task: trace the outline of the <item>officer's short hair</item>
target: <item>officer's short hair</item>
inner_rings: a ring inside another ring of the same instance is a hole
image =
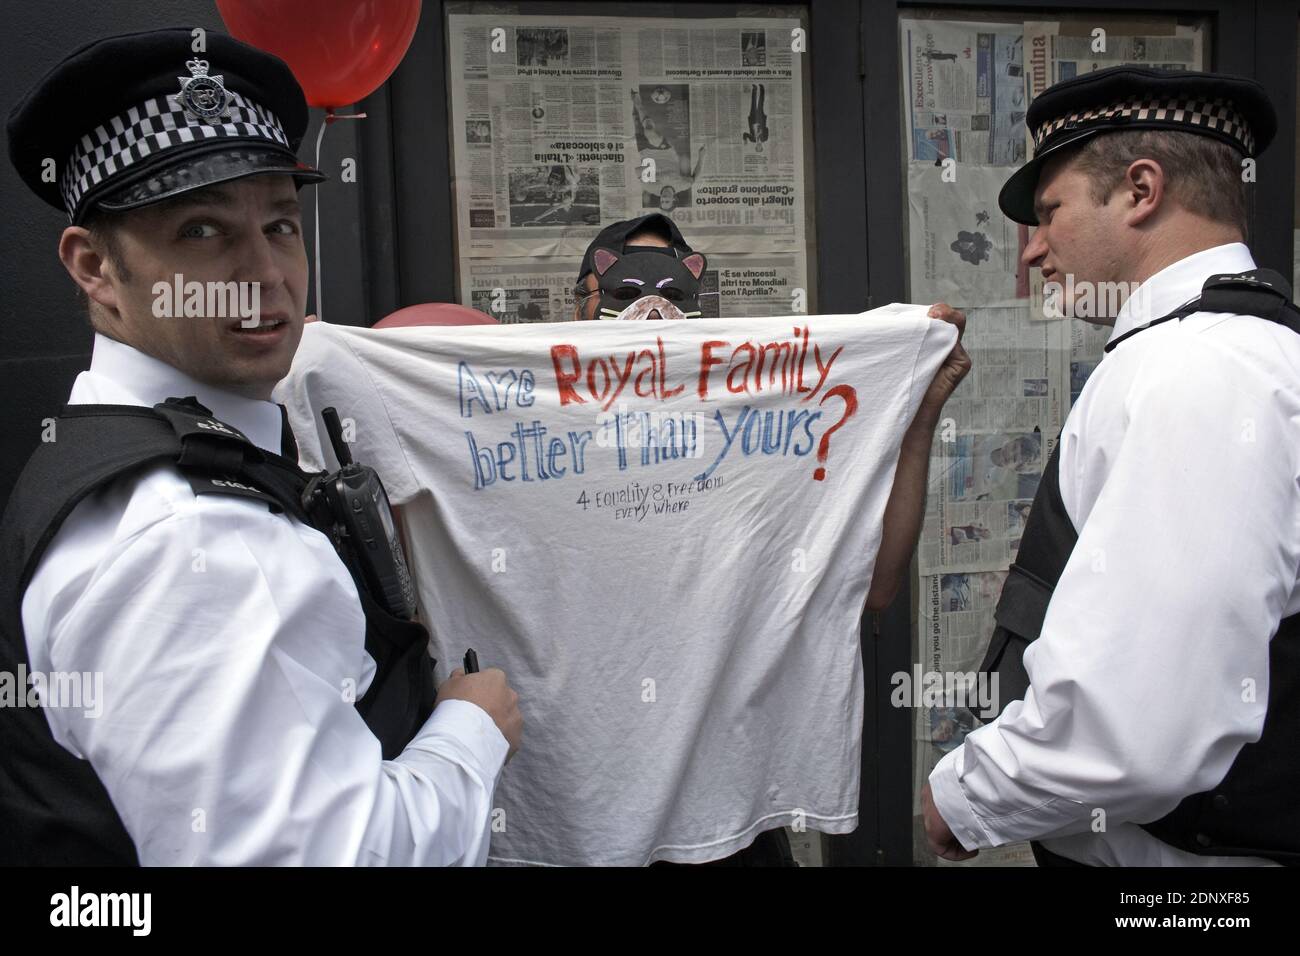
[[[1079,146],[1072,164],[1089,178],[1091,199],[1098,204],[1104,204],[1123,179],[1129,166],[1138,159],[1151,159],[1158,163],[1164,173],[1166,193],[1183,207],[1239,229],[1244,239],[1247,233],[1247,196],[1242,174],[1242,156],[1240,151],[1221,141],[1206,136],[1166,130],[1144,129],[1112,132],[1093,137]]]
[[[130,281],[130,271],[123,258],[119,232],[124,214],[94,209],[87,214],[83,225],[95,240],[104,247],[107,258],[122,279]]]

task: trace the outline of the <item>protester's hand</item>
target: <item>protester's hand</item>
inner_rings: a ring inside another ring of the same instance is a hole
[[[934,801],[930,784],[926,782],[921,794],[921,804],[925,830],[929,849],[938,857],[952,861],[960,861],[972,859],[978,855],[978,850],[968,851],[963,848],[941,816]]]
[[[964,312],[940,302],[929,309],[928,316],[954,324],[958,331],[958,340],[937,372],[922,400],[922,409],[937,413],[971,369],[973,363],[960,341],[967,321]]]
[[[465,700],[478,706],[492,718],[509,744],[508,761],[520,747],[523,729],[523,718],[518,706],[518,695],[509,685],[503,671],[498,668],[490,668],[474,674],[466,674],[458,667],[438,689],[437,704],[449,699]]]

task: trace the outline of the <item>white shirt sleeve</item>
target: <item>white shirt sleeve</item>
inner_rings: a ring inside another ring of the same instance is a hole
[[[1055,590],[1039,637],[1024,655],[1031,686],[1023,701],[1012,702],[997,720],[973,732],[935,767],[930,779],[937,808],[964,847],[973,848],[1074,833],[1126,821],[1148,823],[1171,811],[1185,796],[1211,789],[1223,779],[1241,747],[1261,734],[1268,695],[1268,650],[1300,568],[1300,521],[1296,455],[1300,420],[1282,392],[1257,372],[1187,335],[1148,353],[1123,404],[1111,403],[1104,412],[1123,416],[1123,436],[1110,461],[1091,448],[1062,446],[1062,468],[1102,468],[1106,480],[1089,512],[1076,516],[1080,537]]]
[[[253,503],[217,496],[177,497],[170,508],[157,508],[157,519],[118,537],[93,570],[48,595],[49,627],[39,654],[54,671],[102,673],[103,698],[98,717],[60,708],[46,709],[57,739],[88,759],[104,784],[145,864],[480,865],[486,860],[494,788],[509,745],[486,712],[465,701],[444,701],[398,758],[389,762],[353,704],[364,665],[364,619],[354,586],[325,537]]]

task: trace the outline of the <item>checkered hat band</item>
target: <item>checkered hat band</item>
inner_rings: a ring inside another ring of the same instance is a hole
[[[1108,125],[1122,130],[1128,122],[1151,120],[1184,125],[1194,130],[1214,130],[1236,140],[1248,154],[1254,155],[1255,138],[1248,125],[1229,100],[1223,98],[1203,99],[1154,98],[1119,102],[1109,106],[1074,112],[1053,119],[1039,126],[1034,135],[1035,150],[1039,149],[1052,134],[1064,129],[1081,129]]]
[[[153,98],[115,117],[81,137],[64,168],[60,183],[61,193],[70,219],[82,197],[90,190],[147,158],[197,142],[224,138],[263,139],[287,148],[291,148],[280,121],[271,111],[231,91],[226,113],[216,123],[193,116],[170,96]]]

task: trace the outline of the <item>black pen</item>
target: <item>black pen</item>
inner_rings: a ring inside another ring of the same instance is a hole
[[[479,670],[478,658],[476,653],[472,648],[467,650],[464,656],[463,669],[465,674],[477,673]]]

